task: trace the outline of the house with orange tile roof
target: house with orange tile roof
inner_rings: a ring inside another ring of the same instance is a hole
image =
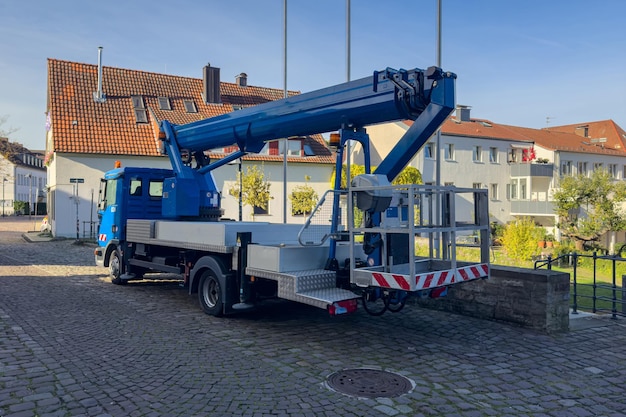
[[[626,180],[626,154],[624,144],[626,133],[612,121],[592,122],[580,125],[558,126],[547,129],[535,129],[499,124],[488,120],[471,118],[469,106],[458,105],[454,115],[448,118],[441,127],[440,148],[441,162],[440,166],[441,184],[467,188],[489,188],[490,220],[503,223],[522,217],[531,217],[550,234],[560,235],[552,197],[562,175],[590,175],[595,170],[606,170],[617,180]],[[368,127],[371,143],[372,165],[376,165],[387,155],[393,144],[406,132],[412,121],[404,121]],[[434,184],[436,180],[436,137],[432,136],[409,164],[420,170],[424,183]],[[361,147],[356,146],[351,153],[354,163],[363,163]],[[605,236],[601,242],[607,248],[612,245],[609,237]],[[626,241],[626,237],[622,231],[617,236],[617,241]]]
[[[11,142],[8,138],[0,137],[0,175],[2,183],[0,206],[0,216],[21,215],[28,215],[28,208],[32,214],[45,213],[46,203],[45,195],[46,183],[46,171],[40,151],[29,150],[19,143]],[[21,206],[19,202],[26,203]],[[18,202],[16,210],[16,202]]]
[[[239,109],[283,98],[283,90],[247,85],[247,74],[241,73],[233,83],[219,80],[219,69],[207,66],[202,70],[203,78],[194,78],[50,59],[48,63],[47,129],[45,161],[48,169],[49,218],[54,236],[71,237],[89,235],[94,236],[97,228],[97,205],[100,180],[104,172],[114,167],[115,161],[120,161],[123,166],[137,166],[158,168],[170,168],[169,158],[162,153],[158,135],[159,122],[164,119],[179,125],[235,111]],[[335,158],[320,134],[306,137],[289,138],[287,144],[287,197],[297,185],[307,184],[314,188],[320,197],[329,186]],[[248,166],[257,165],[262,167],[266,177],[270,181],[272,198],[269,202],[269,209],[260,216],[264,221],[283,221],[283,149],[285,141],[268,142],[261,153],[242,157],[241,168],[245,175]],[[236,163],[223,166],[213,171],[216,183],[222,185],[222,205],[226,217],[237,219],[240,201],[227,192],[236,182],[239,167]],[[222,158],[231,150],[222,148],[206,151],[211,158]],[[292,215],[288,201],[287,222],[303,222],[302,217]],[[243,220],[250,220],[255,209],[244,206],[242,212]],[[290,95],[299,93],[291,90]]]

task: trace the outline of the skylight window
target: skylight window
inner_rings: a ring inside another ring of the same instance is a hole
[[[183,102],[187,113],[197,113],[197,108],[194,101],[190,99],[184,99]]]
[[[158,97],[158,101],[160,110],[172,110],[169,98],[167,97]]]
[[[132,95],[131,98],[134,111],[137,123],[148,123],[147,115],[144,102],[143,97],[139,95]]]

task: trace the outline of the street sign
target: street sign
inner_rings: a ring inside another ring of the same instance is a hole
[[[70,183],[84,183],[84,178],[70,178]]]

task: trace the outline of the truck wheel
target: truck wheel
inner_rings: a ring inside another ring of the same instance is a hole
[[[122,268],[121,259],[121,255],[119,249],[115,249],[110,255],[109,264],[109,273],[111,277],[111,281],[113,284],[120,285],[126,284],[127,282],[126,280],[122,280],[120,277],[122,273],[121,268]]]
[[[223,313],[223,302],[222,289],[218,279],[212,270],[206,270],[202,275],[199,282],[198,293],[199,301],[205,313],[214,316],[221,316]]]

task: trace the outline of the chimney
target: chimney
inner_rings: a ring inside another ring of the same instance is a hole
[[[243,87],[247,86],[247,74],[242,72],[237,76],[236,77],[236,84],[241,87]]]
[[[471,106],[469,106],[457,104],[456,109],[456,120],[462,122],[469,122],[470,120],[470,114]]]
[[[221,103],[220,82],[220,68],[215,67],[211,67],[209,63],[203,69],[203,92],[204,100],[206,104],[217,104]]]
[[[103,103],[106,101],[106,97],[103,92],[103,88],[102,83],[103,85],[102,66],[102,53],[103,47],[99,46],[98,49],[98,70],[97,91],[93,95],[95,102],[99,103]]]

